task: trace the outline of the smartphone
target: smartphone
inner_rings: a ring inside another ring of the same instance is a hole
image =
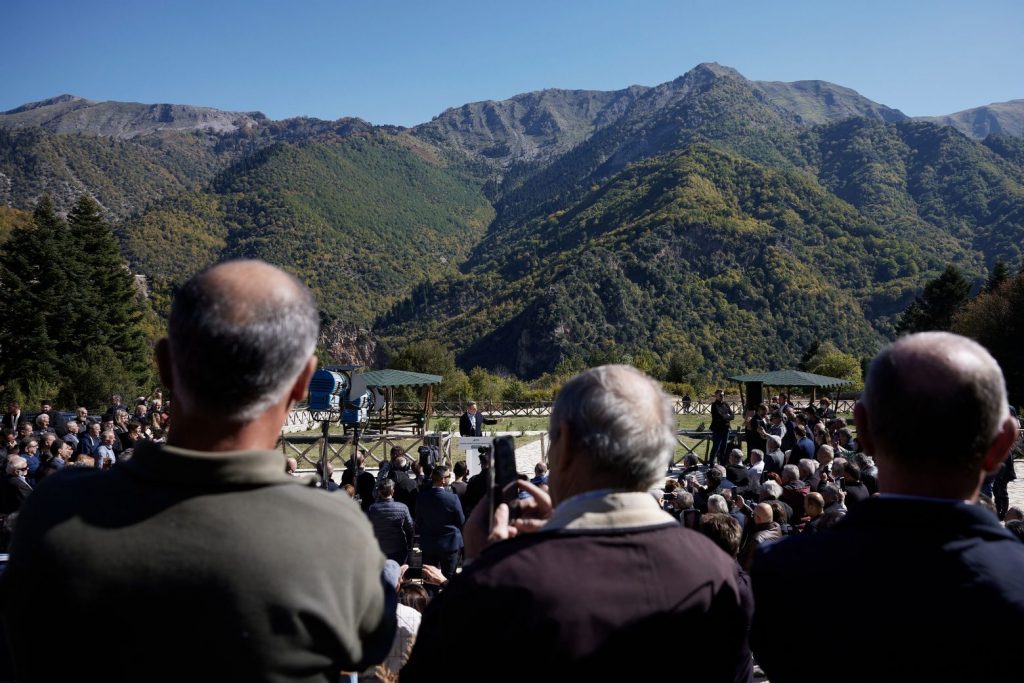
[[[501,503],[506,503],[512,512],[513,504],[517,499],[519,490],[516,482],[518,478],[516,466],[514,438],[510,436],[495,437],[490,453],[491,461],[489,471],[490,484],[489,493],[489,502],[491,511],[496,510]],[[493,515],[489,526],[493,523]]]
[[[410,552],[408,566],[404,574],[403,579],[408,580],[415,580],[422,579],[422,574],[423,558],[422,551],[418,548],[413,548]]]

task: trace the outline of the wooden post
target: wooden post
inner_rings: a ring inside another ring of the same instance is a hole
[[[423,434],[425,435],[429,430],[432,409],[433,391],[433,385],[428,384],[426,390],[424,406],[424,413]]]

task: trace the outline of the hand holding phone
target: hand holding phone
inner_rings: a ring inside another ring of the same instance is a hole
[[[490,483],[488,501],[488,509],[493,513],[501,503],[508,504],[511,516],[514,510],[514,504],[517,500],[519,489],[517,485],[518,475],[516,468],[514,439],[510,436],[494,438],[490,452],[491,464],[489,471]],[[489,531],[493,528],[493,516]]]

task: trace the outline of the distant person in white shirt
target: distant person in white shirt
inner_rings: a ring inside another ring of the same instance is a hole
[[[106,469],[112,466],[116,463],[116,456],[113,449],[114,443],[117,437],[112,430],[108,430],[102,433],[103,442],[97,450],[96,467]]]

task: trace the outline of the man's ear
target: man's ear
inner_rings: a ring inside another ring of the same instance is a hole
[[[174,383],[173,378],[173,368],[169,342],[167,337],[163,337],[157,341],[155,348],[155,353],[159,376],[163,387],[172,392]]]
[[[289,394],[289,401],[292,402],[298,401],[306,397],[310,380],[312,375],[316,371],[318,364],[318,358],[314,355],[309,360],[305,367],[299,374]]]
[[[1008,415],[1001,426],[1000,430],[990,445],[982,460],[982,469],[989,474],[993,474],[1001,468],[1018,436],[1018,425],[1016,419]]]
[[[571,441],[570,426],[563,420],[559,421],[558,441],[551,444],[549,448],[548,464],[549,468],[549,475],[553,475],[556,471],[560,472],[564,472],[569,459],[565,455],[568,449],[568,446]]]
[[[854,419],[857,432],[857,439],[862,451],[869,455],[875,455],[874,445],[869,427],[869,420],[866,409],[862,403],[859,401],[854,404]]]

